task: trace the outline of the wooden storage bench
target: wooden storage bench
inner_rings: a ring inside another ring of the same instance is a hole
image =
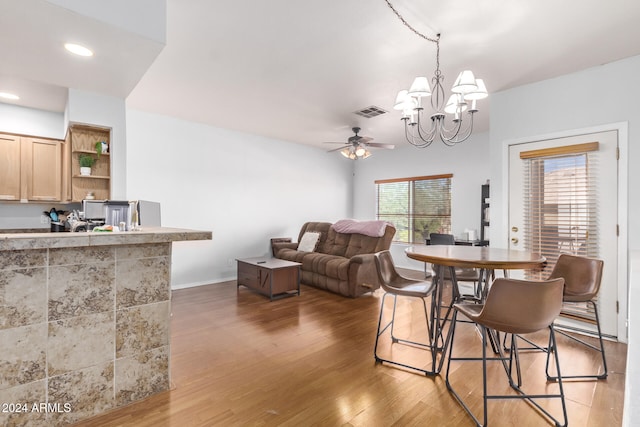
[[[273,258],[258,257],[260,258],[237,259],[237,286],[242,285],[269,297],[271,300],[287,296],[296,295],[300,295],[300,263]]]

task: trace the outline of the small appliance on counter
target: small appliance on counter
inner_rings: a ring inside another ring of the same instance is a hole
[[[130,231],[135,230],[138,226],[161,227],[161,216],[160,203],[142,200],[134,201],[105,201],[105,225],[117,226],[122,231]]]
[[[72,231],[91,231],[95,227],[104,225],[105,221],[105,206],[106,200],[100,200],[86,199],[82,201],[82,211],[77,213],[79,223],[71,227]],[[83,225],[79,222],[85,223]]]
[[[81,219],[89,221],[91,220],[96,221],[105,221],[105,206],[106,200],[100,200],[86,199],[82,201],[82,210]]]
[[[148,226],[150,227],[161,226],[161,222],[160,203],[142,200],[130,201],[102,200],[96,200],[86,199],[82,201],[82,212],[74,212],[74,221],[71,225],[71,231],[90,231],[99,226],[113,226],[115,230],[124,231],[132,231],[138,229],[138,226]]]
[[[125,201],[117,201],[109,200],[104,203],[105,209],[105,225],[110,225],[114,227],[118,227],[118,231],[130,231],[132,226],[132,214],[134,209],[133,202]]]
[[[161,227],[161,208],[159,202],[155,202],[143,200],[135,200],[137,211],[138,221],[138,225],[142,226],[153,227]]]

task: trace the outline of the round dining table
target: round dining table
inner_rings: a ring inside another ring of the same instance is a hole
[[[531,252],[482,246],[444,245],[417,245],[408,247],[405,251],[407,257],[423,262],[434,264],[435,276],[434,280],[436,285],[432,302],[432,335],[435,340],[443,340],[443,329],[454,303],[463,300],[473,300],[477,302],[483,302],[486,297],[491,281],[495,276],[495,270],[503,270],[506,276],[508,270],[537,269],[544,266],[546,259],[542,254]],[[462,295],[457,284],[455,270],[457,268],[473,268],[478,270],[478,281],[473,295]],[[452,300],[445,315],[441,317],[442,303],[446,267],[449,269],[452,286]]]
[[[539,253],[482,246],[444,245],[416,245],[407,248],[405,252],[408,257],[416,260],[449,267],[476,268],[490,270],[533,269],[542,267],[547,259]]]

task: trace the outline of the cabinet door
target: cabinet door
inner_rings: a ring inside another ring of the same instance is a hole
[[[61,201],[62,179],[61,167],[62,165],[62,141],[32,138],[22,138],[23,148],[23,175],[26,179],[27,185],[27,199],[33,201]]]
[[[0,200],[20,200],[21,165],[20,154],[21,148],[20,141],[20,137],[10,135],[0,134]]]

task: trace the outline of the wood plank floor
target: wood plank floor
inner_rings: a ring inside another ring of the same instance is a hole
[[[83,422],[77,426],[315,426],[469,426],[474,424],[446,389],[443,375],[428,377],[387,365],[374,363],[373,348],[382,291],[352,300],[303,285],[301,295],[273,302],[231,282],[174,291],[172,297],[172,390],[154,396],[144,401]],[[606,348],[610,374],[608,380],[565,383],[570,426],[621,426],[623,404],[626,345],[608,342]],[[532,426],[551,424],[523,401],[490,402],[489,424],[501,426]],[[473,410],[481,410],[481,366],[474,362],[452,364],[451,381],[470,399]],[[522,355],[525,386],[551,391],[555,384],[546,382],[544,374],[545,355],[536,352]],[[559,336],[560,357],[566,370],[593,367],[598,358]],[[420,305],[402,300],[397,307],[401,332],[416,337],[424,326]],[[476,328],[462,324],[457,333],[455,352],[480,354],[480,341]],[[393,356],[418,364],[425,360],[425,351],[394,344]],[[493,391],[508,388],[504,370],[490,370],[490,386]],[[383,354],[391,354],[389,340],[382,340]]]

